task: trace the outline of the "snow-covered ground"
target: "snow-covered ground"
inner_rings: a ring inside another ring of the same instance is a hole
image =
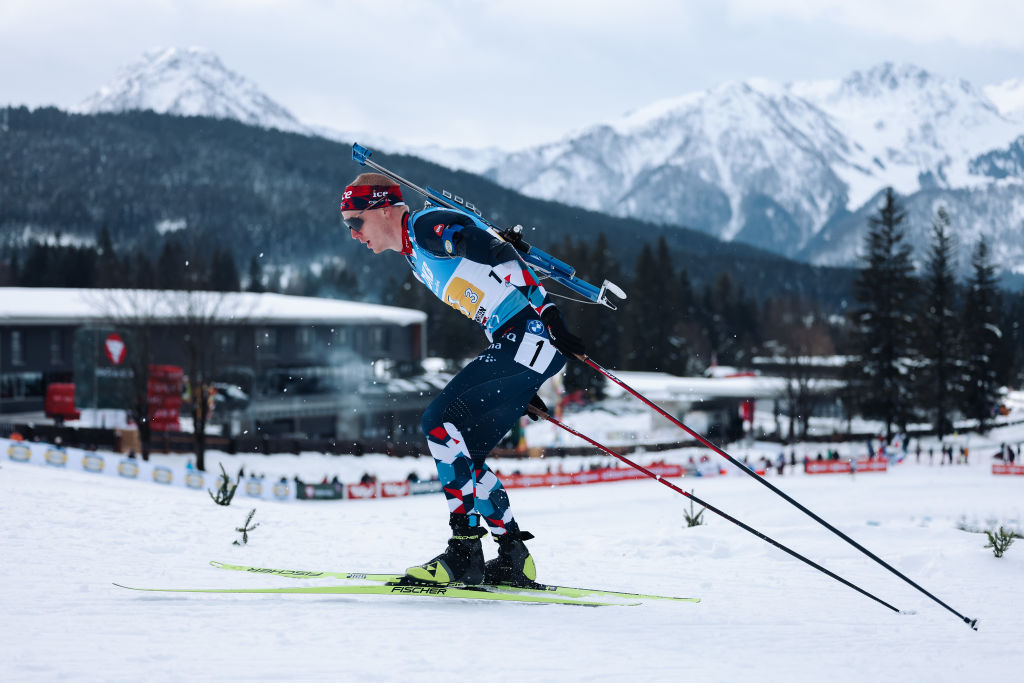
[[[230,507],[215,506],[205,493],[10,462],[0,462],[0,680],[368,680],[627,681],[914,681],[1013,680],[1024,664],[1024,540],[996,559],[983,536],[956,527],[1021,526],[1024,519],[1024,477],[993,477],[990,456],[1001,442],[1024,442],[1024,429],[1018,425],[971,438],[971,465],[943,466],[907,461],[882,474],[773,476],[774,482],[964,615],[980,618],[978,632],[744,475],[683,479],[679,485],[912,615],[897,615],[708,512],[706,525],[685,529],[686,499],[652,480],[570,487],[512,490],[513,510],[536,538],[531,544],[542,581],[702,597],[703,602],[595,608],[360,596],[142,595],[115,588],[110,582],[161,587],[246,587],[296,585],[295,580],[222,571],[208,566],[210,560],[309,570],[395,570],[433,557],[447,540],[446,506],[440,495],[360,501],[275,502],[238,500]],[[334,472],[349,480],[368,470],[385,479],[432,469],[426,459],[228,456],[226,465],[311,478]],[[573,468],[576,461],[531,460],[491,464],[510,469]],[[259,524],[246,546],[231,545],[252,506]],[[636,458],[686,459],[686,450]]]

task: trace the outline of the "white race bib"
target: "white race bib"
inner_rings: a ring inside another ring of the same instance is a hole
[[[556,351],[548,338],[526,332],[516,352],[515,361],[539,373],[543,373],[547,368]]]

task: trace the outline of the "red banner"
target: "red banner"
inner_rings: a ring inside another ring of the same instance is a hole
[[[148,372],[148,399],[150,425],[152,429],[160,431],[180,431],[179,419],[180,415],[183,374],[182,368],[176,366],[162,365],[150,365]]]
[[[391,482],[381,482],[381,497],[399,497],[408,496],[410,493],[409,481],[395,481]]]
[[[534,474],[502,474],[498,476],[506,488],[516,488],[563,485],[573,485],[641,479],[647,477],[644,473],[632,468],[606,468],[568,474],[560,473]],[[645,468],[653,473],[662,477],[681,477],[685,473],[682,465],[654,464]]]
[[[1020,465],[1004,463],[1002,464],[994,463],[992,473],[995,475],[1017,475],[1024,476],[1024,465]]]
[[[76,410],[74,402],[75,396],[75,385],[71,383],[52,383],[47,387],[44,405],[46,417],[62,419],[75,420],[80,419],[81,413]]]
[[[850,474],[852,470],[850,461],[846,460],[811,460],[806,462],[805,467],[805,473],[810,474],[845,473]],[[870,460],[860,460],[856,461],[856,472],[883,472],[887,471],[888,460],[883,459],[874,459]]]
[[[345,498],[350,499],[368,499],[377,497],[377,488],[375,484],[348,484],[345,488]]]

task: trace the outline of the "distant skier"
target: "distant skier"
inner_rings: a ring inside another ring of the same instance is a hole
[[[445,551],[428,562],[408,568],[406,576],[421,582],[506,583],[525,585],[536,580],[535,563],[524,543],[534,536],[520,528],[512,514],[505,489],[484,459],[530,404],[546,409],[536,393],[543,382],[563,369],[566,357],[586,356],[583,342],[568,330],[557,308],[550,302],[537,277],[512,246],[494,236],[468,215],[434,206],[412,213],[402,200],[400,187],[383,174],[362,173],[345,190],[340,209],[351,236],[364,244],[375,254],[393,250],[404,255],[418,280],[445,303],[481,325],[491,344],[453,378],[425,411],[421,425],[448,502],[452,535]],[[481,516],[498,544],[498,557],[485,563],[480,540],[488,532],[479,525]]]

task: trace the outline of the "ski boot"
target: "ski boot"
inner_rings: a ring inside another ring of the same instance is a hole
[[[518,526],[514,521],[503,535],[495,536],[494,540],[498,543],[498,556],[485,564],[484,580],[485,584],[501,584],[517,586],[530,586],[535,584],[537,574],[534,561],[523,541],[534,539],[532,533],[519,530]]]
[[[469,517],[463,514],[451,514],[450,521],[452,535],[444,552],[424,564],[410,567],[406,571],[405,578],[409,583],[426,584],[436,584],[459,583],[470,585],[478,585],[484,580],[484,560],[480,539],[487,534],[486,530],[478,526],[470,526]]]

